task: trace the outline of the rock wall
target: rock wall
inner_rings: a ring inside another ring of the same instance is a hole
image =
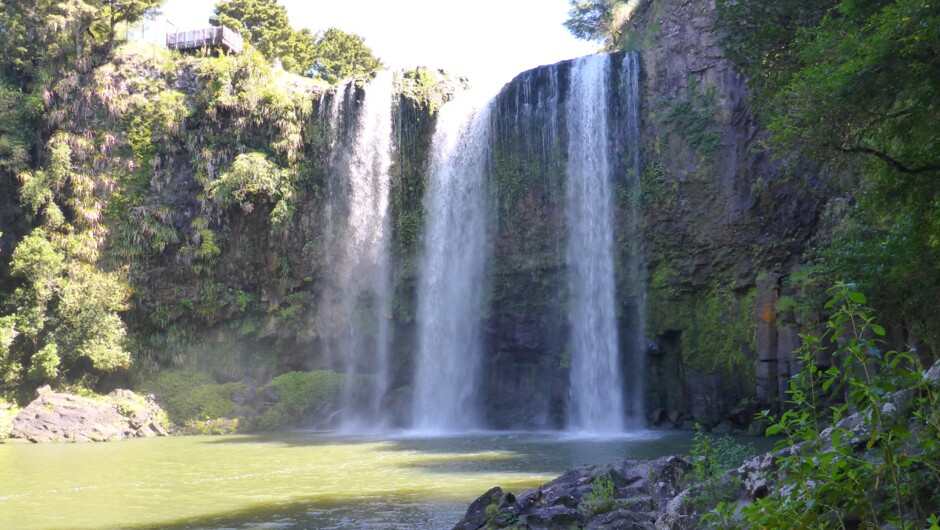
[[[639,50],[644,68],[643,178],[649,282],[647,333],[652,343],[647,384],[650,409],[664,409],[679,424],[688,415],[709,426],[725,418],[750,417],[739,410],[742,401],[775,405],[782,396],[777,380],[788,378],[796,332],[779,324],[775,310],[781,278],[796,266],[808,241],[816,231],[821,204],[813,170],[792,161],[776,160],[759,145],[765,135],[747,104],[746,82],[722,54],[713,0],[666,0],[641,2],[628,25],[626,47]]]

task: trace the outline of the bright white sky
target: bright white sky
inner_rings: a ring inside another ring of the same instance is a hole
[[[562,25],[570,8],[567,0],[282,0],[294,27],[307,27],[315,32],[332,27],[359,34],[378,57],[394,69],[422,66],[445,69],[456,74],[466,76],[476,85],[507,82],[519,72],[538,66],[593,53],[599,45],[574,39]],[[216,0],[168,0],[163,9],[163,17],[147,29],[146,39],[162,43],[163,35],[170,27],[165,20],[184,30],[206,26]]]

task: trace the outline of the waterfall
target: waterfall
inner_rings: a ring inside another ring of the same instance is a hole
[[[566,109],[568,138],[567,157],[567,205],[568,243],[566,259],[569,272],[570,374],[569,405],[567,427],[572,430],[596,433],[617,433],[624,429],[624,404],[619,350],[615,298],[613,210],[608,120],[610,57],[606,55],[578,58],[572,66]]]
[[[365,87],[362,101],[357,101],[357,91],[352,80],[338,88],[330,109],[333,133],[332,157],[329,193],[329,220],[333,240],[326,245],[331,250],[328,262],[333,291],[321,303],[327,314],[320,314],[321,325],[331,330],[332,340],[329,344],[334,364],[346,374],[342,398],[341,429],[349,431],[374,431],[382,428],[381,404],[389,385],[389,325],[391,298],[391,284],[389,266],[389,201],[392,128],[393,77],[390,71],[382,71]]]
[[[636,428],[644,425],[643,378],[646,349],[645,329],[646,315],[646,283],[647,271],[642,242],[642,210],[635,204],[639,201],[632,201],[625,215],[625,232],[627,236],[627,254],[623,263],[635,302],[635,310],[630,316],[633,322],[632,332],[626,337],[621,337],[625,360],[624,387],[626,426]],[[623,123],[625,136],[619,140],[625,150],[626,167],[624,183],[628,196],[641,198],[640,121],[639,56],[635,51],[624,55],[621,67],[621,84],[625,89],[623,104]]]
[[[425,205],[427,216],[420,267],[417,316],[418,336],[418,352],[415,371],[413,411],[415,429],[450,433],[479,427],[476,398],[482,353],[481,326],[482,295],[488,250],[486,237],[489,220],[486,179],[488,173],[490,144],[490,102],[480,105],[471,93],[464,93],[442,108],[432,142],[430,173]]]

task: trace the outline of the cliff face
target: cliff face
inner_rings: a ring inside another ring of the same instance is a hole
[[[719,49],[714,0],[642,2],[630,23],[628,45],[640,50],[644,67],[644,190],[650,286],[647,332],[655,347],[651,348],[648,381],[650,407],[685,411],[706,424],[726,415],[744,400],[757,400],[773,405],[781,395],[777,389],[789,375],[788,354],[797,344],[795,331],[783,327],[778,335],[776,308],[780,277],[796,266],[810,237],[816,231],[821,204],[813,170],[792,162],[775,160],[759,145],[764,134],[747,105],[745,82]]]
[[[99,187],[109,236],[102,266],[125,274],[135,291],[125,319],[135,339],[136,377],[181,364],[202,368],[222,380],[268,377],[288,369],[344,369],[335,352],[338,333],[335,278],[331,277],[330,169],[336,138],[348,133],[365,95],[354,83],[334,93],[274,70],[253,57],[200,59],[137,51],[119,52],[115,61],[62,88],[56,103],[79,117],[59,122],[73,148],[72,166],[112,184]],[[794,267],[817,224],[819,201],[808,171],[796,164],[776,161],[759,148],[762,134],[746,104],[744,81],[720,52],[712,1],[643,1],[632,18],[627,47],[638,54],[613,53],[608,91],[609,153],[613,163],[617,310],[623,371],[645,373],[645,410],[657,421],[695,419],[706,424],[750,416],[741,402],[775,404],[789,371],[796,333],[777,318],[778,279]],[[479,404],[489,426],[500,428],[554,428],[564,424],[569,371],[565,213],[566,101],[572,62],[522,72],[493,102],[491,152],[494,228],[483,315],[484,363]],[[396,422],[406,422],[416,343],[416,290],[429,152],[437,110],[461,82],[438,73],[417,70],[402,77],[393,108],[393,149],[389,203],[392,301],[388,313],[391,373],[384,405]],[[626,60],[640,59],[640,138],[628,133]],[[366,341],[376,340],[374,318],[345,323],[363,328]],[[642,331],[646,347],[630,342]]]

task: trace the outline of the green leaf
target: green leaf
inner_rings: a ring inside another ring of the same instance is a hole
[[[863,293],[853,291],[848,293],[849,299],[854,302],[860,304],[865,304],[867,300]]]
[[[871,328],[874,333],[879,336],[885,336],[885,330],[882,326],[875,324],[871,324]]]

